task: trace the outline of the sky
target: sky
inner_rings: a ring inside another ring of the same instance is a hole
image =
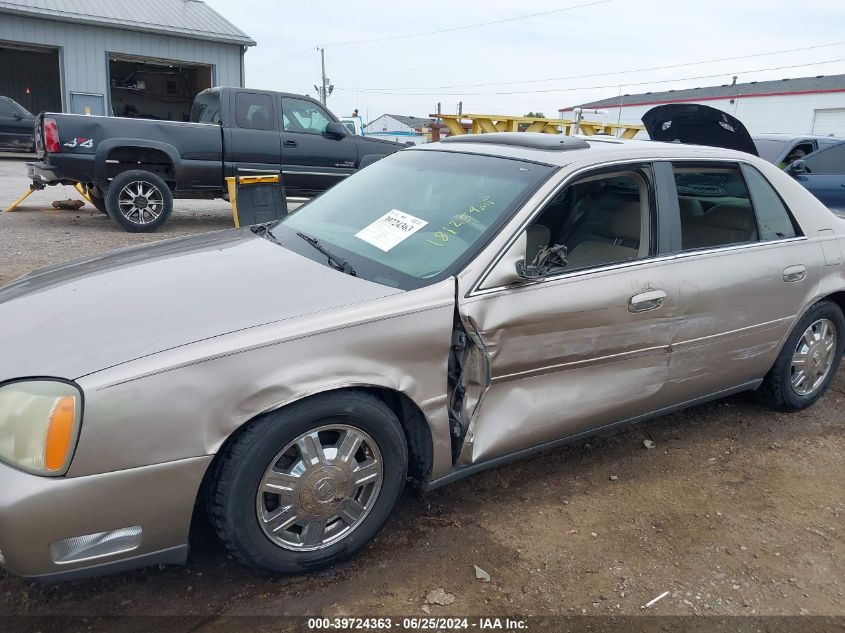
[[[554,118],[558,109],[616,95],[725,84],[738,74],[738,82],[845,73],[845,3],[838,0],[559,0],[543,0],[533,3],[493,0],[431,0],[410,4],[393,0],[361,0],[357,2],[268,0],[205,0],[208,4],[258,42],[245,54],[246,86],[314,95],[320,82],[320,46],[325,49],[326,73],[335,87],[327,105],[338,116],[349,116],[356,107],[366,123],[385,113],[424,116],[434,112],[439,101],[443,113],[456,113],[459,101],[465,113],[523,115],[533,110]]]

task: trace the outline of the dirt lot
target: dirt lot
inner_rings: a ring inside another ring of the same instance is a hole
[[[696,408],[491,471],[421,497],[409,488],[385,530],[357,559],[326,572],[306,577],[271,577],[236,564],[200,524],[188,566],[151,569],[55,586],[40,586],[0,574],[0,613],[27,615],[102,615],[167,614],[207,616],[200,629],[227,615],[338,614],[378,615],[471,614],[640,614],[642,605],[665,591],[670,593],[647,612],[656,614],[785,615],[845,615],[845,371],[841,370],[829,394],[809,412],[789,415],[774,413],[744,396]],[[88,206],[77,212],[42,211],[54,199],[67,196],[55,189],[32,196],[18,212],[0,215],[0,286],[36,267],[77,256],[231,225],[226,203],[182,202],[170,222],[156,235],[130,235],[119,230],[104,216]],[[0,208],[26,189],[21,161],[0,160]],[[441,588],[455,597],[451,606],[425,605],[427,592]],[[476,579],[474,564],[490,574],[490,583]],[[653,450],[643,446],[646,439],[655,441]]]

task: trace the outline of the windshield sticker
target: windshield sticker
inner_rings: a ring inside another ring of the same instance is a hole
[[[398,210],[394,208],[355,234],[356,237],[376,247],[385,252],[389,252],[393,248],[428,224],[426,221]]]
[[[465,213],[457,214],[447,223],[447,226],[440,227],[441,230],[434,232],[431,239],[427,239],[426,242],[434,246],[445,247],[449,239],[450,234],[454,236],[460,236],[459,229],[466,224],[470,224],[478,227],[478,221],[475,216],[484,211],[490,206],[494,205],[490,195],[485,195],[478,206],[470,206]],[[481,224],[481,230],[485,229],[487,225]]]

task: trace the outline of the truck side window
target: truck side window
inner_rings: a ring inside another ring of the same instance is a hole
[[[282,97],[282,118],[284,131],[289,132],[320,134],[324,133],[327,125],[332,120],[324,110],[316,104],[310,101],[302,99]]]
[[[272,107],[272,101],[271,97],[267,95],[239,92],[236,95],[235,104],[237,126],[244,129],[265,130],[271,130],[275,127],[273,126]]]

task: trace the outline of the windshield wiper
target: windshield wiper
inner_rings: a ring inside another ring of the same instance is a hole
[[[353,276],[357,276],[355,271],[349,263],[344,259],[332,253],[327,249],[315,238],[301,232],[295,233],[307,242],[323,255],[327,257],[329,264],[334,268],[342,272],[349,274]]]

